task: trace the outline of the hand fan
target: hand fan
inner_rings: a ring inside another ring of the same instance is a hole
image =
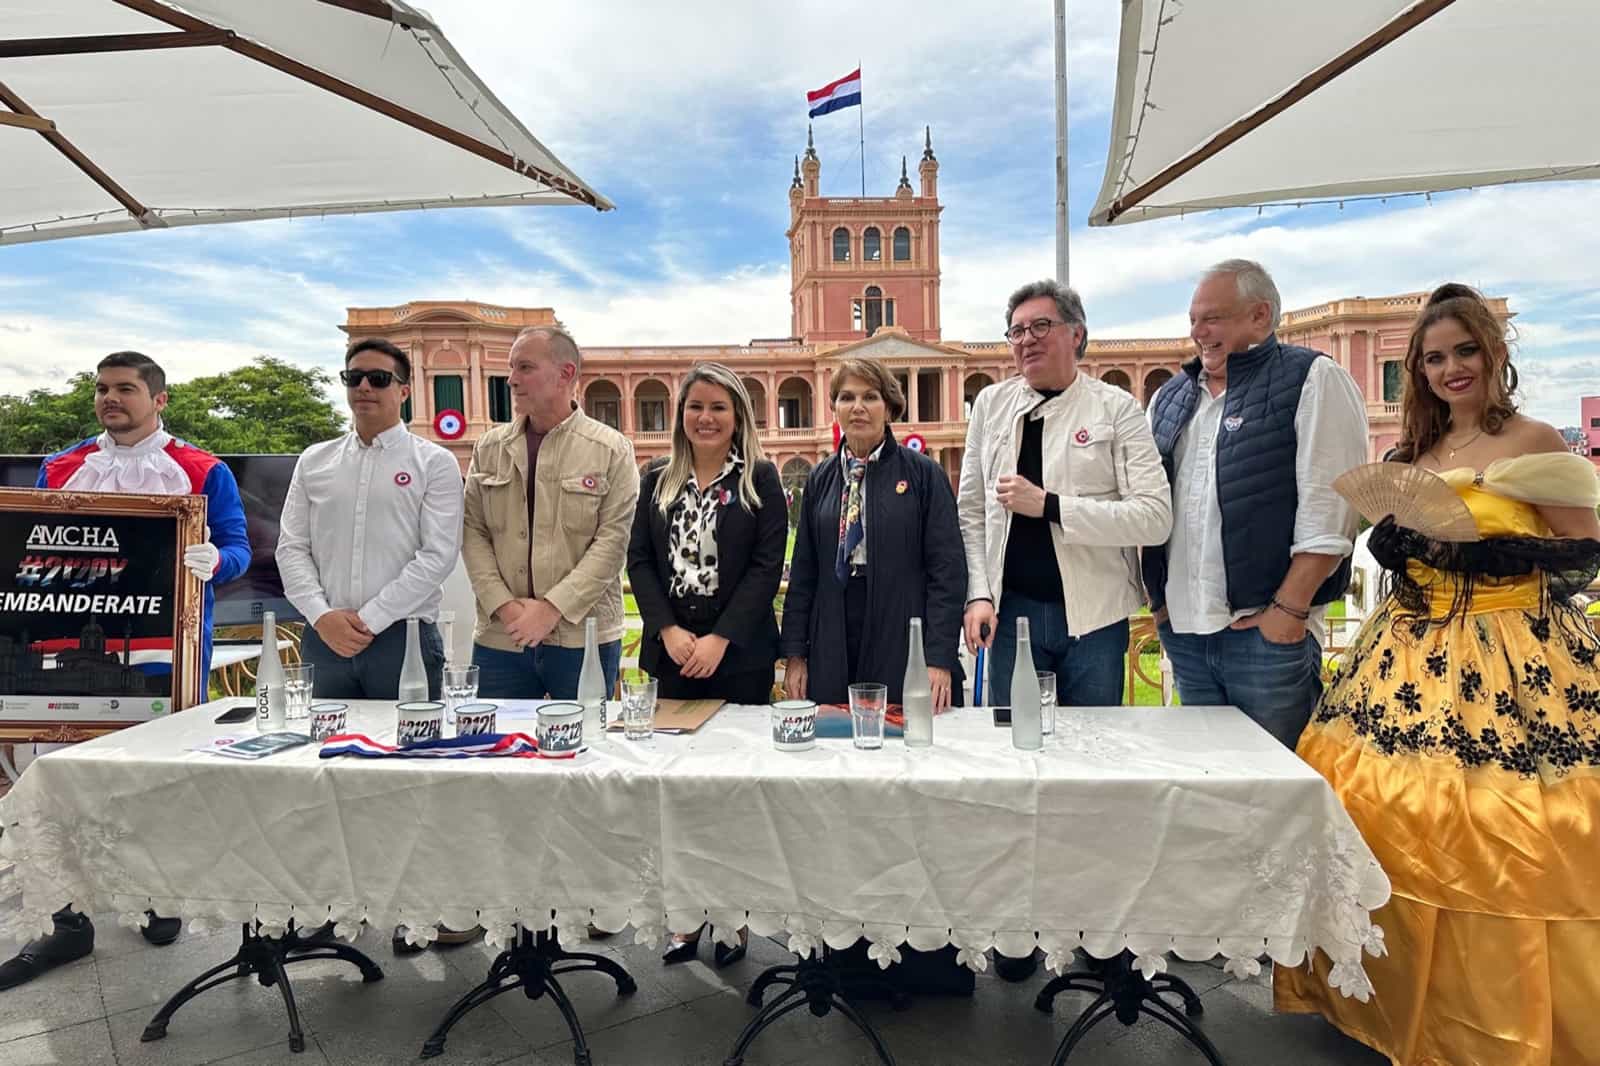
[[[1331,486],[1371,523],[1376,524],[1392,514],[1397,524],[1437,540],[1449,542],[1477,541],[1481,539],[1470,510],[1458,494],[1436,474],[1415,465],[1391,462],[1378,462],[1355,467],[1334,480]]]

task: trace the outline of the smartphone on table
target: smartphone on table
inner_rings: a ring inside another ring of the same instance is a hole
[[[217,724],[235,724],[253,719],[256,713],[255,703],[251,702],[237,704],[227,709],[213,721]]]

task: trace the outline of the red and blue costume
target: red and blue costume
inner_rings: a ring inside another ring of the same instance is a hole
[[[225,463],[210,453],[174,438],[165,445],[164,452],[188,476],[191,493],[207,496],[207,520],[211,542],[218,550],[218,562],[211,581],[204,583],[204,600],[201,630],[201,699],[206,695],[212,652],[212,619],[215,587],[239,577],[248,568],[251,556],[242,502],[235,478]],[[88,439],[47,457],[41,463],[36,485],[39,489],[62,489],[100,446],[100,437]]]

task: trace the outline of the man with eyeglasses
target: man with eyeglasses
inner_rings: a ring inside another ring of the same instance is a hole
[[[1122,703],[1129,616],[1144,603],[1137,575],[1137,547],[1165,541],[1171,524],[1169,485],[1140,406],[1128,392],[1081,372],[1078,363],[1087,345],[1086,320],[1079,295],[1054,281],[1046,280],[1021,286],[1007,301],[1006,332],[1018,374],[981,391],[972,406],[957,500],[969,568],[964,627],[968,649],[991,648],[991,703],[1008,704],[1018,619],[1029,618],[1035,667],[1056,674],[1056,698],[1060,705],[1116,705]],[[1002,959],[1001,976],[1013,973]]]
[[[301,645],[301,660],[315,666],[314,693],[320,699],[397,699],[409,617],[420,617],[421,645],[431,699],[440,697],[444,649],[436,625],[444,584],[459,556],[463,482],[455,459],[445,448],[411,433],[401,419],[402,404],[411,395],[409,358],[391,342],[369,338],[350,344],[341,376],[352,415],[351,432],[307,449],[296,464],[282,513],[276,557],[287,598],[308,622]]]
[[[1192,296],[1189,323],[1198,354],[1161,388],[1149,408],[1155,439],[1173,486],[1176,516],[1170,541],[1143,551],[1143,575],[1163,646],[1172,663],[1179,696],[1186,705],[1234,705],[1293,750],[1322,690],[1322,623],[1327,604],[1342,596],[1348,584],[1357,516],[1332,487],[1333,478],[1366,461],[1368,441],[1364,399],[1348,372],[1321,352],[1281,343],[1275,335],[1281,299],[1272,278],[1259,263],[1240,259],[1221,262],[1203,274]]]

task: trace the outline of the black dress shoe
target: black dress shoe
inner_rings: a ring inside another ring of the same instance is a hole
[[[1038,964],[1036,953],[1031,953],[1024,957],[1011,957],[995,951],[995,971],[997,976],[1008,982],[1020,982],[1030,977],[1036,972]]]
[[[692,939],[679,941],[675,940],[662,955],[663,964],[670,965],[688,961],[695,958],[697,954],[700,933],[697,931]]]
[[[155,946],[169,945],[178,938],[182,930],[182,918],[157,916],[153,911],[147,911],[148,923],[140,931],[145,940]]]
[[[746,956],[748,941],[748,931],[740,929],[740,942],[735,946],[731,947],[719,941],[714,946],[714,962],[716,967],[720,969],[733,964],[741,960]]]
[[[54,929],[51,934],[34,940],[25,945],[18,955],[0,964],[0,991],[26,983],[55,967],[89,955],[93,949],[94,931],[92,923],[86,915],[72,914],[66,917],[59,914],[54,917]]]

